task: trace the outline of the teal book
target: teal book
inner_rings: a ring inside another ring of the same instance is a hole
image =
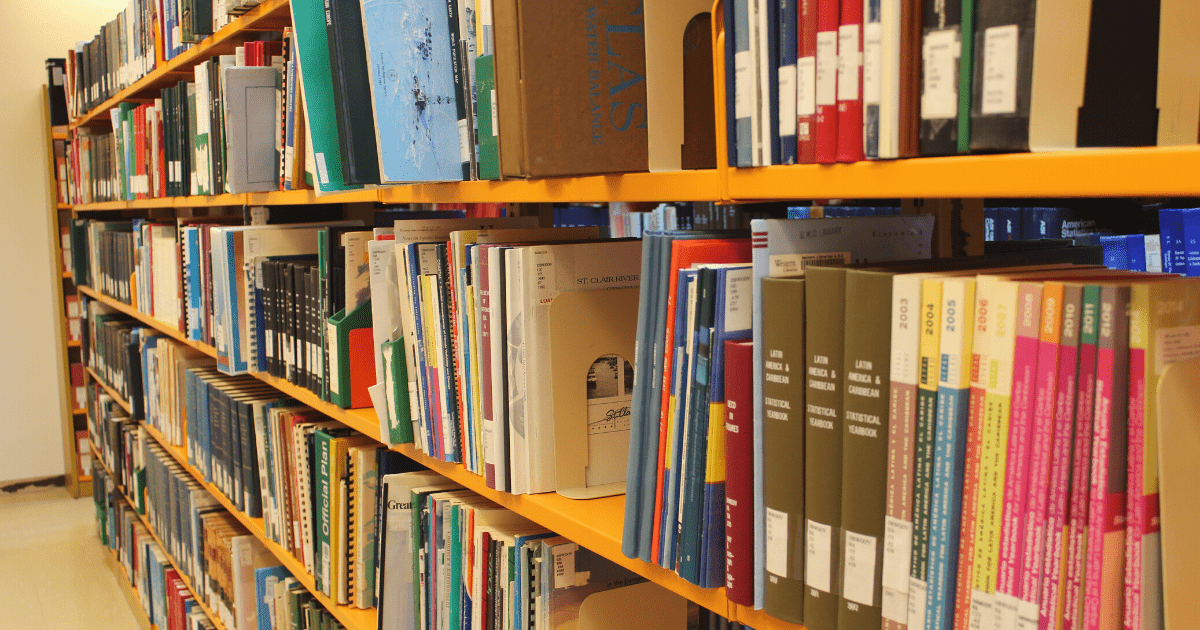
[[[290,3],[297,54],[299,54],[301,80],[304,87],[304,103],[306,127],[311,139],[318,190],[323,193],[360,188],[346,183],[333,102],[333,82],[330,67],[325,9],[322,0],[297,0]]]

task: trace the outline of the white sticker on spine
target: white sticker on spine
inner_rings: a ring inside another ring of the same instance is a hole
[[[912,523],[889,516],[885,520],[885,530],[882,573],[882,613],[887,618],[900,623],[907,623],[908,611],[908,601],[912,540]]]
[[[816,57],[809,56],[798,59],[797,64],[797,116],[810,116],[815,114],[816,110]]]
[[[765,511],[765,540],[766,570],[770,573],[784,578],[788,577],[788,513],[767,507]]]
[[[796,100],[797,94],[795,82],[796,78],[796,65],[778,67],[779,101],[779,136],[793,136],[796,132]]]
[[[811,587],[827,593],[831,591],[831,540],[832,530],[831,526],[813,521],[808,519],[807,524],[806,575],[806,584]]]
[[[989,28],[984,31],[984,74],[983,78],[981,112],[985,115],[998,114],[1011,114],[1016,112],[1018,59],[1018,26],[1014,24]]]
[[[961,48],[956,28],[928,32],[923,39],[922,57],[923,61],[921,104],[921,119],[943,119],[956,117],[958,104],[957,65]]]
[[[913,577],[909,577],[909,587],[907,613],[908,617],[907,622],[914,628],[924,628],[926,624],[927,604],[927,583],[923,580]]]
[[[836,31],[824,31],[817,34],[816,74],[815,87],[816,105],[835,105],[837,98],[838,42],[838,35]]]
[[[846,530],[843,569],[843,596],[848,600],[869,606],[874,605],[874,582],[877,538]]]
[[[882,24],[878,22],[870,22],[864,25],[863,58],[863,99],[865,105],[881,104],[882,78],[881,70],[882,58]]]
[[[752,117],[752,97],[751,66],[752,54],[748,50],[735,53],[735,116],[739,119]]]
[[[861,60],[860,25],[856,24],[841,25],[838,30],[837,87],[837,101],[851,101],[859,99],[859,88],[861,77],[859,70]]]

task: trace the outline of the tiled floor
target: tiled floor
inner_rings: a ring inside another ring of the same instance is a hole
[[[109,552],[100,543],[95,529],[94,506],[90,496],[74,500],[61,488],[0,495],[0,630],[134,630],[140,627],[136,613],[130,606],[105,555]]]

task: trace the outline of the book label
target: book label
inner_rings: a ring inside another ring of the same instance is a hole
[[[1015,630],[1018,616],[1018,610],[1020,601],[1014,596],[1006,593],[997,592],[994,597],[994,610],[995,626],[996,630]]]
[[[558,589],[576,586],[575,558],[576,544],[565,544],[553,547],[554,581],[554,588]]]
[[[843,596],[848,600],[868,606],[874,605],[874,580],[877,538],[872,536],[846,531],[845,546]]]
[[[909,612],[908,607],[913,530],[912,523],[886,515],[882,573],[882,613],[884,617],[906,625]]]
[[[1039,610],[1037,604],[1029,601],[1018,601],[1018,605],[1016,623],[1017,630],[1038,630],[1039,626]]]
[[[944,119],[957,117],[958,99],[957,70],[961,49],[958,28],[931,31],[924,36],[922,55],[923,62],[922,87],[920,114],[922,119]]]
[[[850,251],[837,252],[772,255],[769,259],[769,277],[802,277],[807,266],[838,266],[850,263]]]
[[[994,595],[979,590],[971,589],[970,630],[995,630],[997,621],[995,615]]]
[[[1170,363],[1189,360],[1200,356],[1200,326],[1179,326],[1181,327],[1160,328],[1156,331],[1155,346],[1156,357],[1155,368],[1155,376],[1160,375]],[[1175,311],[1182,312],[1185,306],[1184,302],[1159,301],[1155,306],[1159,314],[1163,315]]]
[[[807,520],[806,581],[808,586],[827,593],[831,591],[831,535],[832,529],[830,525]]]
[[[987,28],[984,35],[984,69],[981,112],[985,115],[998,114],[1011,114],[1016,112],[1018,44],[1018,26],[1014,24]]]
[[[816,112],[816,57],[809,56],[797,59],[797,110],[798,116],[813,116]],[[797,132],[801,135],[806,135],[810,131],[806,128],[800,128]]]
[[[882,61],[882,24],[878,22],[870,22],[864,25],[863,60],[863,96],[864,104],[880,104],[882,99],[881,93],[882,83],[881,69]]]
[[[817,33],[817,51],[815,69],[816,105],[835,105],[837,98],[837,73],[839,64],[838,55],[838,33],[834,31],[825,31]]]
[[[770,573],[784,578],[788,576],[788,513],[767,507],[765,511],[766,563],[766,570]]]
[[[779,136],[790,136],[795,135],[797,122],[796,107],[797,92],[796,87],[796,66],[792,65],[778,67],[779,103]]]
[[[340,371],[339,360],[339,349],[336,342],[337,338],[337,329],[336,324],[331,323],[327,323],[327,337],[330,341],[329,362],[329,369],[331,377],[329,380],[329,388],[332,395],[340,395],[339,378]]]
[[[859,99],[859,67],[861,63],[861,53],[859,24],[847,24],[839,27],[838,32],[837,81],[837,101],[853,101]]]
[[[907,608],[907,624],[915,630],[919,628],[924,628],[926,624],[927,602],[927,597],[928,585],[926,581],[913,577],[909,577],[909,594]]]
[[[751,117],[753,112],[752,87],[750,80],[752,60],[750,50],[736,52],[735,57],[735,114],[738,119]]]

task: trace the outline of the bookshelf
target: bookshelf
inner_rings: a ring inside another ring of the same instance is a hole
[[[81,342],[69,340],[66,297],[75,291],[73,275],[64,269],[60,227],[70,222],[71,206],[58,203],[59,197],[54,142],[67,140],[67,134],[50,124],[49,92],[45,87],[42,92],[42,108],[43,128],[47,130],[45,144],[49,176],[46,183],[49,207],[48,236],[53,263],[52,276],[57,279],[52,293],[53,309],[53,320],[56,324],[55,355],[59,375],[60,425],[62,429],[64,476],[66,490],[75,498],[88,495],[91,491],[90,470],[81,470],[76,431],[86,429],[86,421],[71,402],[71,363],[81,362]]]
[[[311,190],[159,198],[86,204],[70,207],[72,213],[156,211],[223,206],[300,205],[320,203],[503,203],[706,201],[729,203],[784,199],[887,198],[1086,197],[1200,196],[1200,182],[1193,175],[1200,167],[1200,146],[1086,150],[1030,154],[978,155],[860,162],[852,164],[777,166],[739,169],[720,165],[725,155],[725,117],[722,0],[716,0],[713,9],[717,169],[504,181],[477,181],[389,186],[319,196]],[[393,449],[471,490],[558,533],[696,603],[759,630],[794,630],[801,627],[729,601],[723,588],[703,589],[656,565],[625,557],[620,551],[624,514],[624,495],[579,502],[555,494],[513,495],[487,488],[483,478],[459,466],[428,457],[408,444]],[[288,24],[288,0],[268,0],[99,106],[71,123],[71,128],[109,125],[108,110],[122,101],[144,101],[161,88],[188,75],[194,65],[216,54],[227,53],[255,32],[280,29]],[[169,444],[157,430],[147,426],[147,432],[276,555],[280,561],[349,629],[376,627],[375,609],[363,611],[335,604],[314,588],[313,578],[289,552],[267,538],[261,521],[242,514],[190,464],[181,448]],[[295,385],[259,372],[251,375],[337,421],[379,441],[378,421],[373,409],[344,410]],[[172,326],[84,286],[79,291],[213,358],[217,355],[214,347],[192,341]]]
[[[133,616],[138,622],[138,630],[158,630],[156,626],[151,624],[142,607],[140,596],[134,586],[130,583],[118,558],[116,550],[106,549],[105,557],[111,571],[118,577],[117,581],[121,590],[133,611]]]

